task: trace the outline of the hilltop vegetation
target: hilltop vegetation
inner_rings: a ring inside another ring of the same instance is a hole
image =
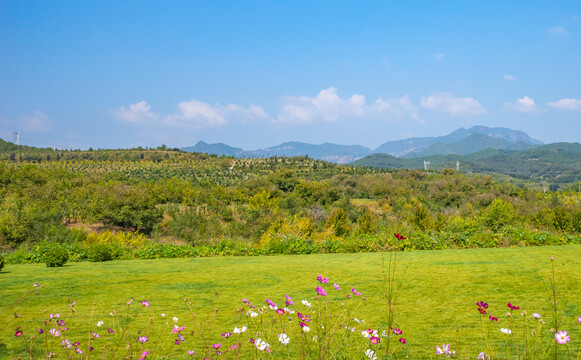
[[[430,173],[414,170],[393,170],[343,166],[303,157],[288,158],[238,159],[183,152],[162,147],[157,149],[70,151],[22,148],[0,154],[1,209],[0,214],[0,242],[7,251],[19,248],[28,248],[47,241],[90,246],[96,242],[141,245],[158,243],[204,246],[244,246],[242,253],[286,253],[291,245],[300,253],[315,252],[373,251],[388,246],[388,234],[400,232],[412,235],[414,239],[400,244],[401,248],[414,249],[565,243],[578,242],[581,229],[581,194],[577,191],[545,192],[495,181],[489,176],[466,176],[451,170]],[[110,235],[100,234],[107,229]]]

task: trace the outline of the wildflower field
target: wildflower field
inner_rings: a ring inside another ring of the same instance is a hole
[[[135,358],[159,359],[168,354],[173,358],[315,358],[370,359],[490,358],[535,359],[555,358],[578,359],[581,340],[581,245],[564,246],[420,251],[397,253],[397,264],[393,272],[394,254],[372,253],[134,260],[94,263],[70,263],[61,268],[49,268],[42,264],[8,264],[0,274],[0,358]],[[554,338],[557,330],[562,336],[562,345]],[[559,320],[555,330],[555,314]]]

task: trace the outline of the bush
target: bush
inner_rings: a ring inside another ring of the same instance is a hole
[[[49,267],[60,267],[64,265],[68,261],[69,257],[68,251],[63,247],[59,245],[51,245],[48,249],[43,256],[43,262]]]
[[[0,271],[2,270],[5,264],[5,260],[3,255],[0,254]]]
[[[89,261],[94,262],[99,262],[108,261],[112,260],[112,251],[110,246],[103,244],[99,244],[89,248],[87,255]]]

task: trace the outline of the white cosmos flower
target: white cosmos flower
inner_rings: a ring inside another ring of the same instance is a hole
[[[307,300],[303,300],[301,301],[304,306],[311,307],[311,302],[310,304]]]
[[[284,307],[284,311],[287,313],[292,314],[296,313],[295,312],[287,307]]]
[[[98,321],[97,324],[98,327],[101,327],[103,325],[103,321]]]
[[[366,357],[372,360],[376,360],[377,358],[377,356],[375,356],[375,352],[373,350],[369,349],[368,348],[365,352]]]
[[[290,341],[290,339],[287,334],[283,333],[279,335],[278,339],[283,345],[287,345]]]
[[[304,332],[309,332],[310,331],[310,327],[306,326],[305,326],[302,328]]]
[[[178,322],[178,318],[177,317],[173,317],[172,320],[177,323]]]
[[[511,330],[510,329],[502,328],[501,327],[500,331],[505,334],[508,335],[512,334],[511,333]]]
[[[161,317],[165,317],[166,315],[167,314],[163,313],[162,312]]]
[[[533,317],[536,319],[540,319],[541,317],[541,315],[537,313],[533,313]]]
[[[251,311],[249,315],[253,318],[256,318],[258,315],[258,313]]]
[[[246,326],[242,326],[241,328],[235,327],[233,331],[233,333],[243,333],[245,332],[247,328]]]
[[[259,338],[255,341],[255,345],[258,349],[263,351],[271,346],[269,344],[265,341]]]

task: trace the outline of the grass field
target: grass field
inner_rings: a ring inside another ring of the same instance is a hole
[[[315,298],[316,276],[322,274],[348,291],[353,286],[367,298],[356,310],[355,317],[367,320],[361,328],[376,328],[385,315],[387,307],[383,296],[382,253],[360,253],[293,256],[201,258],[118,261],[102,263],[70,263],[61,268],[48,268],[43,265],[7,265],[0,275],[0,358],[14,358],[24,344],[14,336],[15,328],[20,325],[27,336],[37,330],[41,321],[51,313],[71,313],[67,305],[76,300],[76,321],[85,324],[99,320],[111,321],[109,313],[114,310],[120,313],[129,307],[124,304],[131,298],[136,299],[130,311],[141,312],[135,326],[147,326],[149,318],[159,318],[161,313],[167,314],[165,318],[178,317],[181,325],[191,326],[191,316],[183,300],[187,298],[191,302],[199,321],[208,324],[212,309],[218,309],[213,325],[212,335],[218,342],[220,334],[237,325],[235,309],[243,307],[241,299],[245,298],[255,305],[262,306],[266,297],[282,305],[286,293],[291,296],[300,311],[300,300]],[[551,256],[555,257],[559,304],[562,315],[561,329],[567,329],[572,338],[570,352],[576,352],[581,336],[581,326],[576,324],[581,311],[581,245],[569,246],[453,250],[406,252],[397,254],[397,276],[401,283],[398,294],[395,322],[404,332],[407,343],[402,353],[414,358],[435,358],[435,346],[449,343],[461,355],[475,359],[484,345],[480,317],[475,302],[484,301],[490,304],[489,312],[500,319],[493,328],[506,327],[507,302],[518,305],[529,314],[540,313],[551,324],[551,296],[549,282],[551,274]],[[12,304],[34,284],[40,283],[39,295],[30,294],[12,309]],[[328,300],[345,301],[345,292],[328,291]],[[136,301],[148,300],[152,306],[143,309]],[[500,330],[492,334],[500,340]],[[22,315],[14,319],[14,312]]]

